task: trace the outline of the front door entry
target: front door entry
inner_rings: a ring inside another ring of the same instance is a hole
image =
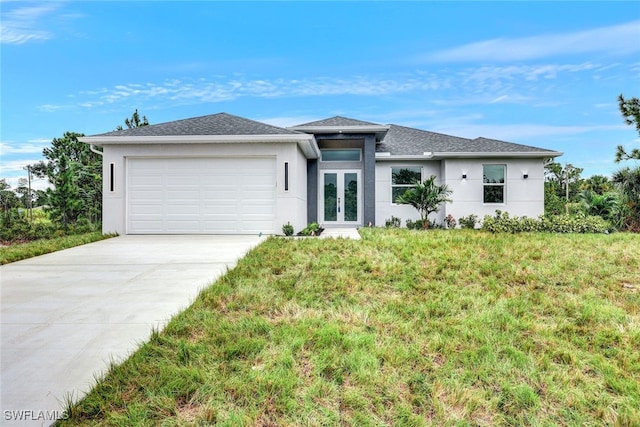
[[[323,224],[348,224],[359,225],[361,222],[361,200],[362,188],[359,170],[322,170],[320,182],[319,218]]]

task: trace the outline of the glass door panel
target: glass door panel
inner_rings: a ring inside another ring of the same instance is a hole
[[[337,221],[338,208],[337,203],[337,196],[338,192],[337,187],[338,180],[337,179],[337,173],[324,173],[324,189],[323,193],[324,207],[324,221]]]
[[[344,173],[344,221],[358,221],[358,178],[357,173]]]

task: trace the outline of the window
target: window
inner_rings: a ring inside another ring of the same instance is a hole
[[[392,203],[394,203],[398,196],[402,195],[410,188],[422,180],[422,167],[396,167],[391,169],[392,177],[391,183],[392,199]]]
[[[325,150],[321,150],[321,161],[333,161],[356,162],[361,162],[361,149],[327,149]]]
[[[493,164],[483,165],[483,203],[497,203],[501,204],[505,202],[505,187],[506,165]]]

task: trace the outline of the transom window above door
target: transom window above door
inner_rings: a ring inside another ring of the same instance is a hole
[[[321,149],[321,160],[325,162],[331,161],[332,162],[361,162],[361,149]]]

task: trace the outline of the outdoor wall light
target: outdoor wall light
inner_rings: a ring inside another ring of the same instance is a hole
[[[524,175],[523,173],[523,179],[528,179],[529,175],[525,173]]]
[[[463,174],[462,177],[462,179],[467,179],[467,174]]]

